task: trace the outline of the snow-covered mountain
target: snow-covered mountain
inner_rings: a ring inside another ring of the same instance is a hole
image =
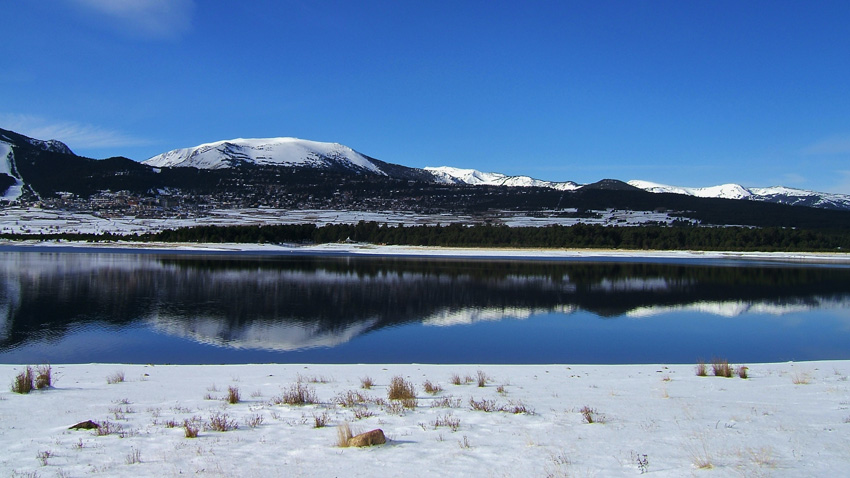
[[[484,172],[472,169],[463,169],[444,166],[442,167],[425,167],[424,169],[432,174],[437,181],[449,184],[487,185],[500,186],[529,187],[545,187],[560,190],[573,190],[578,189],[580,185],[571,181],[563,182],[554,182],[535,179],[528,176],[508,176],[500,173]]]
[[[363,155],[346,146],[336,143],[326,143],[287,137],[261,139],[235,139],[204,144],[194,147],[173,150],[150,158],[142,163],[154,167],[192,167],[200,169],[220,169],[234,167],[244,163],[263,165],[297,166],[322,168],[339,167],[364,170],[381,175],[386,174],[378,165]]]
[[[750,188],[735,184],[727,184],[709,187],[683,187],[666,185],[640,180],[630,180],[627,184],[654,193],[672,193],[707,198],[739,199],[832,209],[850,209],[850,195],[818,192],[814,191],[777,186],[773,187],[756,187]]]

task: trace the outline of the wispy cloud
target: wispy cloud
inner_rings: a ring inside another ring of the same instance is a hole
[[[850,134],[845,135],[840,135],[829,137],[814,143],[802,149],[802,153],[808,155],[827,155],[850,154]]]
[[[37,139],[45,140],[56,139],[65,143],[72,149],[93,149],[151,145],[151,141],[135,137],[116,131],[88,124],[69,121],[51,121],[35,115],[28,115],[0,113],[0,127]]]
[[[174,38],[186,33],[191,27],[192,19],[195,8],[194,0],[69,0],[74,4],[87,11],[107,18],[116,29],[124,32],[150,38]]]

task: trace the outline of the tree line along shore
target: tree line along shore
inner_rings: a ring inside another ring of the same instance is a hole
[[[510,227],[499,225],[434,225],[396,226],[362,221],[356,224],[331,224],[320,226],[313,224],[219,226],[214,225],[179,228],[154,233],[125,235],[113,233],[93,234],[64,233],[52,234],[0,234],[0,238],[8,240],[60,240],[96,242],[113,241],[215,243],[300,244],[316,244],[350,242],[408,246],[547,248],[582,248],[660,250],[679,250],[793,252],[841,252],[850,250],[850,235],[846,230],[735,227],[661,226],[610,227],[580,224],[569,226],[554,225],[539,227]]]

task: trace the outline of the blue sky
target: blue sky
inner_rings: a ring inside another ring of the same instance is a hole
[[[98,158],[122,155],[141,160],[168,150],[231,138],[287,136],[342,143],[381,160],[417,167],[445,165],[585,183],[607,178],[641,179],[683,186],[704,186],[733,182],[751,186],[781,185],[850,194],[850,1],[717,1],[403,2],[395,1],[33,0],[4,2],[0,76],[0,126],[42,139],[63,139],[76,153]]]

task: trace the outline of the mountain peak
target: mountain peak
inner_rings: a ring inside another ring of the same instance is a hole
[[[380,167],[363,155],[346,146],[336,143],[326,143],[290,137],[278,137],[274,138],[240,138],[207,143],[192,147],[173,150],[153,157],[142,163],[154,167],[193,167],[201,169],[223,169],[245,164],[318,167],[319,168],[340,167],[370,171],[376,174],[385,175]]]

